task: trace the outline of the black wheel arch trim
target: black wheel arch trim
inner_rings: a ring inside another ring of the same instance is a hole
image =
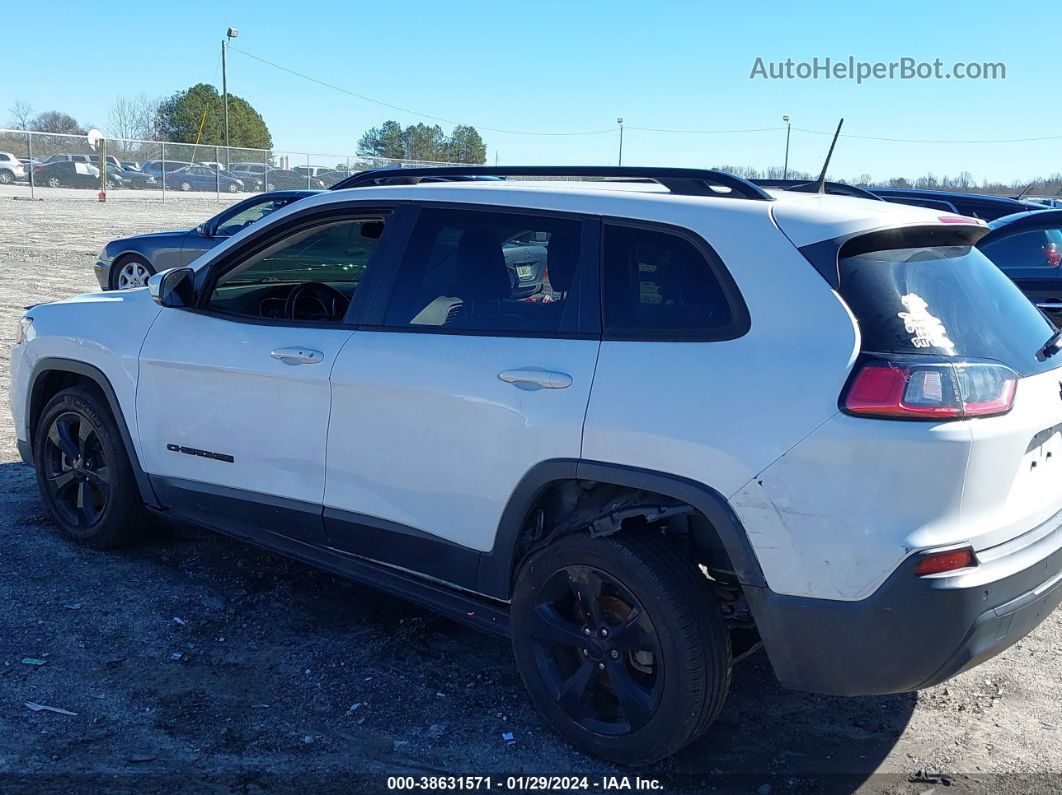
[[[80,361],[55,357],[46,357],[39,360],[35,365],[30,378],[30,397],[27,414],[27,434],[31,452],[36,431],[34,418],[44,404],[38,394],[42,377],[53,372],[61,372],[75,374],[86,378],[93,382],[100,390],[107,402],[123,443],[143,501],[149,506],[157,509],[162,507],[148,477],[142,468],[118,398],[107,376],[97,367]]]
[[[760,588],[766,585],[760,565],[743,526],[725,497],[713,488],[693,480],[671,474],[623,465],[579,459],[557,459],[539,463],[528,471],[514,490],[502,514],[492,551],[480,554],[477,591],[490,597],[508,600],[511,595],[515,571],[518,542],[530,510],[549,486],[559,481],[576,479],[655,492],[688,504],[703,514],[714,527],[734,567],[735,574],[742,585]]]

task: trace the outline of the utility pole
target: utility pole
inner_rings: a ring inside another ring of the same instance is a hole
[[[623,145],[623,127],[624,119],[621,117],[617,117],[617,123],[619,126],[619,142],[618,165],[622,167]]]
[[[238,28],[228,27],[226,38],[222,40],[221,52],[222,58],[223,86],[224,126],[224,143],[226,150],[225,168],[228,168],[230,158],[229,149],[230,145],[229,132],[228,98],[227,85],[227,54],[228,40],[238,36]]]
[[[787,114],[781,117],[786,124],[786,141],[785,154],[783,179],[788,179],[788,160],[789,154],[790,132],[790,116]]]

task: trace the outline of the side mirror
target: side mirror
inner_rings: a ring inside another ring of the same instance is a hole
[[[207,223],[203,223],[195,227],[195,232],[201,236],[205,237],[209,237],[211,236],[209,228]]]
[[[194,270],[190,268],[173,268],[158,273],[150,277],[147,284],[149,292],[155,302],[164,307],[191,307],[194,303]]]

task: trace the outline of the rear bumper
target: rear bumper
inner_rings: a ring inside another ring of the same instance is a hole
[[[905,561],[873,595],[861,601],[850,602],[786,596],[763,589],[747,589],[747,595],[774,670],[783,686],[827,694],[854,696],[910,691],[937,684],[993,657],[1028,634],[1062,602],[1062,514],[1058,514],[1039,527],[1008,543],[978,552],[978,566],[953,575],[914,576],[915,556]]]

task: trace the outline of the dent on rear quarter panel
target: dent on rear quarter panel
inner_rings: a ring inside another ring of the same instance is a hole
[[[870,595],[914,549],[955,543],[965,539],[961,510],[971,437],[968,423],[927,423],[866,419],[837,414],[743,487],[731,500],[761,563],[768,586],[777,593],[837,600],[858,600]]]

